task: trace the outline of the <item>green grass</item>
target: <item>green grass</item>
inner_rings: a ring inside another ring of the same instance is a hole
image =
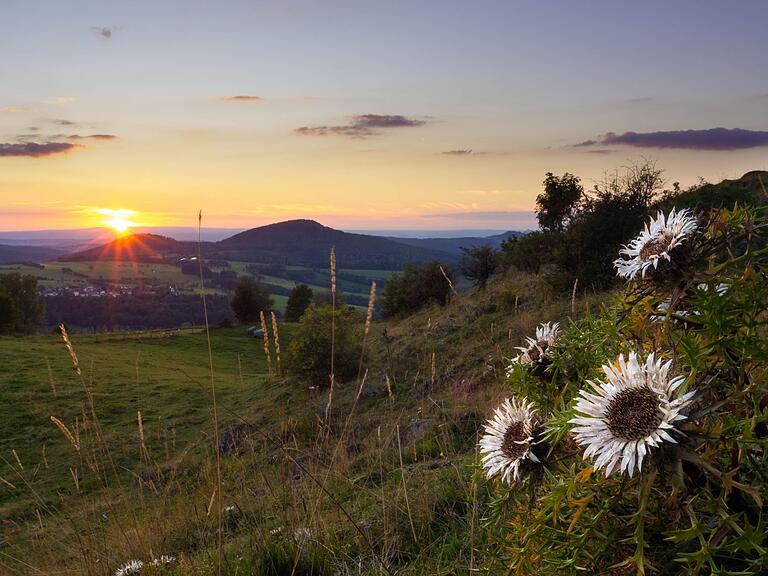
[[[199,441],[210,416],[210,382],[205,334],[199,329],[100,335],[71,335],[85,380],[93,396],[96,409],[119,466],[133,471],[139,462],[137,422],[137,410],[141,410],[153,450],[164,452],[166,435],[175,436],[177,450]],[[47,471],[35,484],[35,490],[48,501],[60,490],[70,491],[72,482],[68,464],[74,451],[50,420],[52,414],[72,428],[83,419],[83,410],[90,419],[82,383],[73,370],[71,361],[59,335],[31,337],[0,339],[0,406],[5,407],[0,423],[4,458],[14,448],[26,469],[44,465],[41,447],[46,446]],[[250,407],[262,404],[270,393],[262,341],[248,337],[243,327],[212,330],[211,340],[215,351],[214,370],[224,422],[236,419],[229,411],[251,413]],[[0,493],[0,507],[6,515],[24,514],[31,503],[28,498],[3,489]],[[295,326],[281,325],[283,347],[288,343]],[[14,475],[4,464],[0,464],[0,475],[7,478]],[[51,368],[52,386],[48,372],[48,362]]]

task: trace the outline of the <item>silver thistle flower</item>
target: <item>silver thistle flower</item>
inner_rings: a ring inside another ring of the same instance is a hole
[[[522,353],[513,359],[511,364],[508,368],[507,373],[509,376],[514,369],[515,364],[531,365],[543,363],[550,353],[552,347],[557,341],[559,334],[559,322],[551,323],[547,322],[539,325],[536,329],[535,338],[526,337],[527,346],[515,348]]]
[[[577,443],[585,447],[584,458],[595,457],[595,469],[605,468],[606,477],[618,468],[621,473],[627,472],[631,476],[642,469],[644,459],[650,450],[665,442],[677,443],[670,433],[675,430],[676,423],[686,418],[682,412],[692,401],[694,390],[678,397],[677,392],[685,380],[684,376],[669,377],[671,361],[664,363],[651,352],[644,364],[640,361],[633,351],[627,361],[622,354],[613,365],[604,365],[602,369],[607,379],[606,383],[588,381],[594,392],[582,389],[576,403],[576,410],[580,415],[568,421],[575,426],[572,431]]]
[[[639,272],[643,279],[646,273],[651,267],[655,270],[662,260],[671,261],[671,253],[673,249],[682,244],[697,227],[697,222],[686,208],[677,213],[673,208],[667,217],[661,211],[650,222],[637,237],[619,251],[620,257],[613,262],[618,276],[630,279],[634,279]]]
[[[537,425],[536,411],[533,407],[533,403],[528,403],[525,397],[519,402],[515,399],[507,399],[495,410],[494,417],[485,424],[485,433],[479,442],[482,464],[488,478],[490,479],[500,474],[502,482],[518,481],[520,477],[520,466],[527,460],[538,463],[539,460],[532,451],[535,429]]]

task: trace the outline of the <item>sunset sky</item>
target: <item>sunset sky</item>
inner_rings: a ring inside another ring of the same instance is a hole
[[[546,171],[576,173],[588,187],[606,171],[646,157],[665,169],[668,180],[690,185],[702,177],[712,182],[768,167],[768,1],[619,2],[521,1],[470,2],[328,1],[59,1],[4,0],[0,6],[0,230],[75,228],[104,224],[111,210],[128,210],[132,223],[155,226],[194,226],[201,208],[206,226],[244,228],[292,218],[314,218],[327,225],[347,229],[532,228],[534,203]]]

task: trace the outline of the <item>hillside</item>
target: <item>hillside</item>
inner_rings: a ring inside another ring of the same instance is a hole
[[[200,248],[205,257],[237,261],[320,267],[327,267],[330,248],[335,247],[338,267],[356,269],[398,270],[410,263],[422,263],[434,260],[453,262],[456,256],[445,252],[420,246],[412,246],[381,237],[348,233],[324,226],[312,220],[292,220],[251,229],[217,242],[203,242]],[[181,256],[197,255],[198,247],[195,242],[183,242],[161,236],[149,234],[135,234],[123,237],[99,247],[58,257],[59,261],[120,260],[131,260],[139,262],[155,262],[172,261]]]
[[[8,245],[0,244],[0,264],[11,264],[32,262],[33,263],[39,263],[53,260],[66,251],[60,249],[42,246],[26,246]]]
[[[499,249],[504,241],[511,237],[519,237],[525,234],[523,232],[509,231],[505,233],[484,237],[429,238],[388,237],[388,239],[404,244],[448,253],[457,256],[461,256],[462,252],[461,248],[471,248],[483,246],[489,246],[495,249]]]
[[[197,254],[197,244],[189,242],[180,242],[167,237],[151,234],[131,234],[116,239],[100,246],[60,256],[57,261],[64,262],[95,261],[126,261],[152,263],[162,263],[175,257]]]

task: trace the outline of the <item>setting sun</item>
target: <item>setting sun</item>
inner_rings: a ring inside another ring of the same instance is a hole
[[[104,208],[98,210],[99,213],[109,217],[109,218],[102,223],[111,228],[120,234],[126,233],[130,228],[136,226],[136,223],[129,219],[129,217],[137,213],[133,210],[121,209],[108,209]]]

